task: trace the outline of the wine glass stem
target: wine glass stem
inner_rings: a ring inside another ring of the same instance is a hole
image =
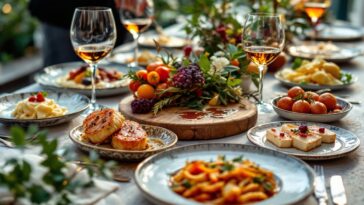
[[[264,71],[266,67],[266,65],[258,65],[259,74],[259,78],[258,93],[259,94],[258,98],[259,102],[257,103],[262,104],[263,102],[263,79]]]
[[[89,65],[91,66],[92,79],[91,77],[91,81],[92,87],[91,100],[91,109],[95,109],[96,107],[96,76],[97,68],[97,64],[95,64],[97,63]]]
[[[136,41],[136,45],[134,51],[134,63],[137,68],[138,65],[138,58],[139,46],[138,42],[140,35],[141,34],[137,34],[137,36],[135,40]]]

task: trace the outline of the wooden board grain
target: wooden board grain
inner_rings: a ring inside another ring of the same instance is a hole
[[[233,104],[226,106],[214,106],[213,108],[228,110],[232,110],[234,111],[221,118],[207,115],[201,119],[197,119],[191,120],[182,118],[181,113],[192,111],[191,109],[178,107],[173,107],[167,108],[161,111],[155,116],[151,113],[145,114],[133,114],[131,110],[130,104],[134,97],[130,95],[121,100],[119,104],[119,111],[127,118],[139,122],[139,123],[160,126],[171,130],[177,134],[180,140],[191,140],[212,139],[230,136],[243,132],[254,126],[257,120],[257,110],[255,105],[247,100],[242,102],[243,106],[240,104]],[[213,106],[206,106],[204,110],[211,108]]]

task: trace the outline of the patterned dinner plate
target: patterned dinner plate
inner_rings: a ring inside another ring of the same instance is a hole
[[[198,205],[200,203],[187,199],[173,192],[169,185],[171,175],[183,167],[187,161],[198,160],[215,160],[218,155],[223,155],[228,159],[236,158],[241,156],[256,163],[260,166],[273,172],[278,183],[279,190],[275,195],[270,198],[255,204],[260,205],[283,204],[292,204],[300,202],[311,194],[313,190],[314,175],[312,169],[304,162],[298,159],[279,152],[255,146],[238,144],[215,143],[209,144],[198,144],[180,147],[162,152],[147,159],[140,163],[135,173],[135,181],[138,187],[147,199],[156,204],[170,205],[171,204]]]
[[[297,121],[280,121],[276,122],[273,122],[256,126],[250,129],[247,133],[248,139],[254,144],[260,147],[269,149],[274,150],[306,160],[325,160],[338,158],[343,157],[354,151],[358,148],[360,144],[360,140],[356,135],[349,131],[335,126],[325,124],[309,122]],[[306,152],[293,148],[280,148],[274,145],[266,139],[266,132],[268,129],[281,127],[284,123],[289,123],[299,125],[304,125],[311,126],[313,125],[327,129],[328,129],[336,133],[336,139],[335,143],[329,144],[323,143],[318,147],[310,151]]]
[[[32,124],[42,127],[52,126],[66,122],[71,120],[75,118],[88,108],[90,100],[86,96],[74,93],[66,92],[48,92],[47,98],[52,99],[59,105],[66,108],[68,111],[65,115],[57,117],[46,118],[42,119],[17,119],[11,114],[15,108],[17,103],[25,99],[27,99],[32,95],[37,93],[18,93],[7,95],[0,97],[0,122],[7,125],[11,125],[16,124],[22,126],[28,126]]]
[[[66,77],[70,71],[86,64],[82,62],[68,62],[70,63],[65,63],[54,65],[47,67],[41,72],[35,76],[35,80],[38,84],[47,89],[57,90],[70,91],[82,94],[87,96],[91,96],[91,88],[86,88],[66,87],[59,83],[59,79]],[[102,97],[118,95],[128,92],[129,79],[126,78],[119,81],[115,84],[111,84],[105,87],[101,88],[96,88],[96,93],[97,97]],[[129,72],[129,68],[124,65],[109,63],[107,64],[101,64],[98,66],[107,69],[117,70],[125,75]]]
[[[161,127],[148,125],[142,125],[143,129],[147,132],[148,138],[148,148],[145,150],[119,150],[114,148],[109,144],[96,145],[89,142],[83,138],[83,130],[82,125],[80,125],[71,130],[69,134],[70,139],[83,151],[90,151],[94,150],[100,155],[104,157],[113,159],[117,160],[130,161],[139,161],[143,159],[172,147],[176,144],[178,140],[177,135],[173,132],[167,129]]]

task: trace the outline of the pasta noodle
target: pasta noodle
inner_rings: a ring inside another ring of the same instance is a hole
[[[253,162],[248,160],[244,160],[240,157],[230,160],[226,160],[224,156],[219,156],[216,161],[212,161],[208,162],[200,160],[198,161],[187,162],[185,166],[172,175],[170,181],[170,188],[176,193],[186,198],[208,204],[245,204],[264,200],[274,195],[277,189],[276,181],[272,172],[262,168]]]
[[[12,114],[15,118],[20,119],[39,119],[55,117],[62,116],[67,112],[67,109],[56,104],[54,100],[52,99],[45,99],[45,101],[41,102],[31,102],[27,99],[24,99],[17,104]]]

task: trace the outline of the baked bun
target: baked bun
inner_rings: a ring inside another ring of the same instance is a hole
[[[95,111],[86,117],[86,118],[83,122],[83,128],[85,136],[89,141],[95,144],[100,144],[105,142],[110,136],[121,128],[125,120],[125,118],[118,112],[112,109],[106,108],[108,109],[104,109]]]
[[[113,135],[112,137],[112,141],[111,145],[116,149],[127,150],[143,150],[147,149],[148,146],[147,141],[147,134],[145,130],[143,129],[139,123],[132,121],[126,120],[120,130]]]

